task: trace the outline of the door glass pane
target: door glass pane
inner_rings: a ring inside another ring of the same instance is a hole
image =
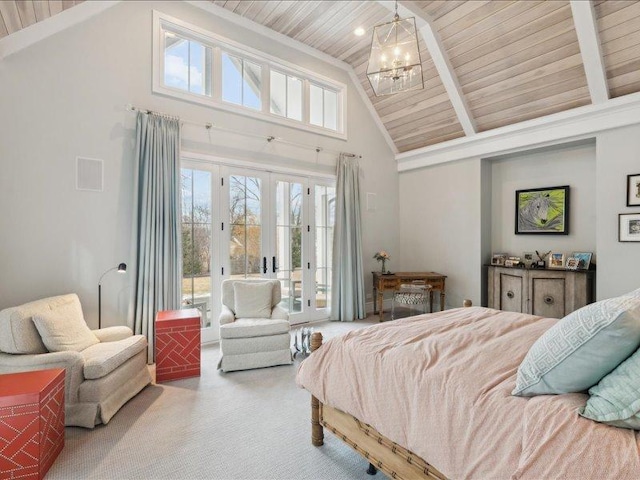
[[[328,308],[330,304],[331,278],[333,231],[333,226],[335,219],[335,188],[326,186],[316,185],[315,190],[315,203],[314,207],[315,211],[316,228],[315,257],[315,292],[316,308]]]
[[[312,125],[323,126],[323,89],[315,85],[311,84],[310,87],[310,122]]]
[[[197,308],[201,310],[203,327],[209,327],[211,323],[211,257],[212,241],[211,218],[212,205],[211,186],[211,172],[192,169],[181,169],[182,203],[182,218],[181,227],[183,279],[182,284],[182,307],[187,308]]]
[[[302,81],[297,78],[287,76],[287,117],[293,119],[301,121],[302,119]]]
[[[254,63],[243,60],[243,105],[252,109],[261,110],[261,66]]]
[[[262,251],[261,246],[262,238],[261,215],[261,182],[259,178],[240,175],[232,175],[229,179],[229,189],[230,201],[229,208],[230,242],[229,247],[230,273],[231,278],[239,278],[256,277],[262,275]]]
[[[271,100],[270,109],[271,113],[282,116],[286,115],[287,86],[286,75],[272,70],[271,70],[270,75],[270,86]]]
[[[276,245],[278,268],[278,277],[282,284],[282,297],[281,306],[291,313],[301,312],[304,301],[302,257],[302,197],[303,186],[299,183],[279,181],[276,186]]]

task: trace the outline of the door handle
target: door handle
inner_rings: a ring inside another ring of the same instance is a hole
[[[272,272],[275,273],[276,273],[277,269],[278,269],[276,263],[276,258],[274,255],[272,258]]]
[[[266,274],[267,272],[267,260],[266,256],[264,257],[263,258],[263,273]]]

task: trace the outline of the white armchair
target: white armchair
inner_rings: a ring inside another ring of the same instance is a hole
[[[292,363],[290,343],[290,326],[287,312],[278,305],[281,300],[281,286],[279,280],[236,280],[231,279],[222,281],[222,310],[219,318],[220,328],[220,349],[221,353],[218,368],[225,372],[288,364]]]
[[[74,294],[43,299],[0,311],[0,373],[10,373],[55,368],[65,368],[65,425],[91,428],[100,423],[106,424],[125,403],[152,381],[146,364],[147,356],[147,341],[143,335],[134,335],[130,328],[123,326],[111,327],[90,331],[85,323],[78,297]],[[70,347],[65,351],[52,351],[45,345],[46,341],[36,326],[35,317],[60,314],[60,323],[51,322],[48,329],[68,330],[70,341],[77,340],[76,330],[70,331],[70,325],[80,326],[91,339],[90,345],[76,348]]]

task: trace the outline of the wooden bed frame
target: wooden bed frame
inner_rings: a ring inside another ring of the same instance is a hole
[[[394,479],[409,480],[446,480],[448,478],[419,456],[386,438],[371,426],[350,415],[330,406],[323,404],[312,395],[311,403],[312,445],[317,446],[322,446],[324,441],[324,428],[326,428],[361,455],[370,463],[367,473],[374,475],[378,469]],[[310,343],[312,353],[322,345],[323,337],[319,331],[312,334]],[[468,307],[472,306],[471,300],[464,300],[463,306]]]

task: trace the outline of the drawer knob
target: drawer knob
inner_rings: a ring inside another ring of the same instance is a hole
[[[513,291],[509,290],[507,293],[507,297],[510,299],[513,299],[515,295]]]
[[[544,300],[545,304],[550,305],[552,305],[555,301],[553,297],[554,296],[548,295],[544,297]]]

